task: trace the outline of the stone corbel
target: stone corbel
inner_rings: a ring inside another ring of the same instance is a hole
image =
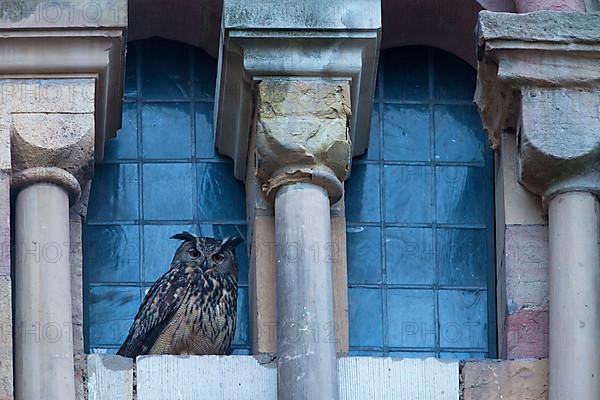
[[[308,2],[294,1],[282,9],[275,3],[268,1],[248,2],[244,0],[228,0],[224,2],[219,63],[219,79],[216,92],[215,123],[216,144],[220,152],[232,158],[235,164],[235,177],[244,181],[246,172],[250,127],[253,121],[254,105],[254,81],[267,77],[285,77],[340,78],[350,80],[351,111],[349,136],[352,143],[352,156],[362,155],[367,149],[370,130],[370,119],[375,88],[381,32],[381,20],[380,1],[353,0],[315,1]]]
[[[579,190],[599,192],[600,181],[600,15],[564,12],[539,12],[528,14],[509,14],[484,11],[480,13],[479,31],[478,80],[476,99],[485,128],[493,145],[498,145],[503,131],[517,131],[517,136],[520,183],[546,201],[554,195],[566,191]]]

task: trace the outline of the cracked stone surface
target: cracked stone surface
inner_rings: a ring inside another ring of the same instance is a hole
[[[494,361],[479,361],[467,362],[462,369],[463,392],[464,400],[546,400],[548,396],[548,360],[522,360]]]
[[[258,98],[256,136],[256,158],[257,176],[263,184],[267,184],[277,171],[285,167],[291,174],[295,168],[309,167],[330,169],[342,183],[350,174],[351,153],[352,149],[349,135],[350,99],[349,82],[344,80],[308,79],[282,79],[266,79],[258,84],[257,96]]]

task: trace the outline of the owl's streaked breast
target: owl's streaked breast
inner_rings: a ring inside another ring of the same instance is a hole
[[[188,289],[181,305],[174,315],[168,325],[157,339],[149,354],[227,354],[230,350],[236,326],[237,302],[237,285],[234,279],[218,274],[211,274],[207,277],[200,275]]]

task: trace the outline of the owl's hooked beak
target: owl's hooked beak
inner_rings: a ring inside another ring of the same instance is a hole
[[[207,257],[204,257],[203,262],[202,260],[201,268],[204,273],[207,272],[210,268]]]

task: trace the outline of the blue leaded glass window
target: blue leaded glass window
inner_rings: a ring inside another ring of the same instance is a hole
[[[475,71],[466,63],[443,51],[422,47],[408,47],[382,51],[368,154],[354,161],[351,178],[346,182],[346,199],[348,242],[349,320],[351,353],[356,355],[431,356],[446,358],[495,357],[494,249],[493,158],[476,109],[472,101],[475,85]]]
[[[209,236],[221,237],[231,234],[246,236],[244,185],[234,179],[232,161],[218,155],[214,149],[212,119],[217,62],[201,50],[175,42],[153,39],[128,44],[128,48],[123,111],[123,126],[116,138],[107,141],[105,159],[96,169],[91,191],[87,224],[84,230],[84,260],[86,319],[86,346],[88,351],[115,353],[122,342],[145,293],[156,279],[167,270],[173,254],[179,243],[168,238],[173,234],[185,230]],[[243,244],[236,251],[240,261],[238,323],[233,353],[244,354],[249,352],[248,322],[247,257]]]

